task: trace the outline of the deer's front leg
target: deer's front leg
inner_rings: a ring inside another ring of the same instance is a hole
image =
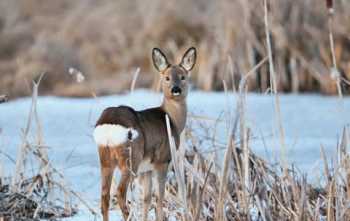
[[[151,201],[152,193],[152,171],[148,171],[140,175],[140,184],[142,188],[142,194],[143,208],[142,219],[143,221],[147,221],[148,219],[148,214]]]
[[[163,208],[163,204],[165,188],[166,179],[168,167],[168,166],[167,162],[166,164],[157,165],[156,168],[156,177],[157,181],[156,190],[157,197],[156,199],[157,203],[156,208],[156,220],[159,221],[163,221],[164,219]]]

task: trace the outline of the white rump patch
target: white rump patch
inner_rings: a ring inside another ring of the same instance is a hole
[[[98,146],[116,146],[125,143],[129,140],[131,141],[137,138],[139,134],[138,134],[137,130],[136,130],[132,128],[127,128],[121,125],[113,124],[105,124],[101,125],[98,125],[95,129],[93,133],[93,135],[94,139]],[[129,133],[131,133],[131,135],[129,138]]]

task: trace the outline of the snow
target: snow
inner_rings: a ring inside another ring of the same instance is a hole
[[[44,142],[48,147],[49,157],[54,166],[65,174],[69,186],[77,191],[99,211],[100,177],[97,149],[93,136],[94,125],[103,109],[110,106],[129,105],[138,110],[159,105],[161,101],[161,95],[156,93],[144,90],[138,90],[130,94],[87,99],[47,97],[40,97],[38,101],[38,111],[44,134]],[[329,157],[334,155],[337,143],[342,131],[343,127],[348,125],[350,120],[350,97],[340,100],[336,97],[328,97],[316,95],[280,95],[282,121],[285,132],[286,156],[289,163],[293,163],[302,171],[309,174],[313,177],[318,177],[320,162],[320,146],[324,147]],[[253,141],[249,144],[253,151],[271,162],[280,161],[281,151],[277,128],[273,97],[268,95],[247,94],[246,118],[248,125],[251,129]],[[23,98],[0,105],[0,150],[14,158],[21,141],[22,130],[25,126],[30,107],[31,98]],[[216,119],[220,116],[235,113],[237,95],[231,94],[227,95],[221,93],[193,91],[189,94],[188,103],[188,109],[191,115],[204,116],[209,118]],[[14,172],[14,163],[1,153],[0,158],[3,165],[3,172],[6,177]],[[217,125],[218,131],[218,139],[224,144],[227,137],[227,126],[224,120]],[[82,211],[75,217],[68,219],[73,221],[86,220],[95,220],[82,205]],[[112,220],[118,220],[120,216],[120,211],[111,211]],[[203,145],[201,151],[211,147]],[[209,121],[206,123],[214,125],[215,121]]]

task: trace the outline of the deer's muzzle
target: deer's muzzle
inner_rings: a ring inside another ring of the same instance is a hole
[[[171,90],[172,95],[177,96],[181,95],[182,91],[180,87],[176,86],[174,86]]]

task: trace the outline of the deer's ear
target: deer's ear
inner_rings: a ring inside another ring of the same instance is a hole
[[[155,67],[159,72],[162,72],[170,66],[165,55],[164,54],[159,48],[154,48],[152,51],[152,60]]]
[[[181,61],[180,66],[182,66],[185,70],[189,71],[192,70],[196,62],[196,57],[197,57],[196,53],[196,49],[194,47],[190,47],[185,53]]]

